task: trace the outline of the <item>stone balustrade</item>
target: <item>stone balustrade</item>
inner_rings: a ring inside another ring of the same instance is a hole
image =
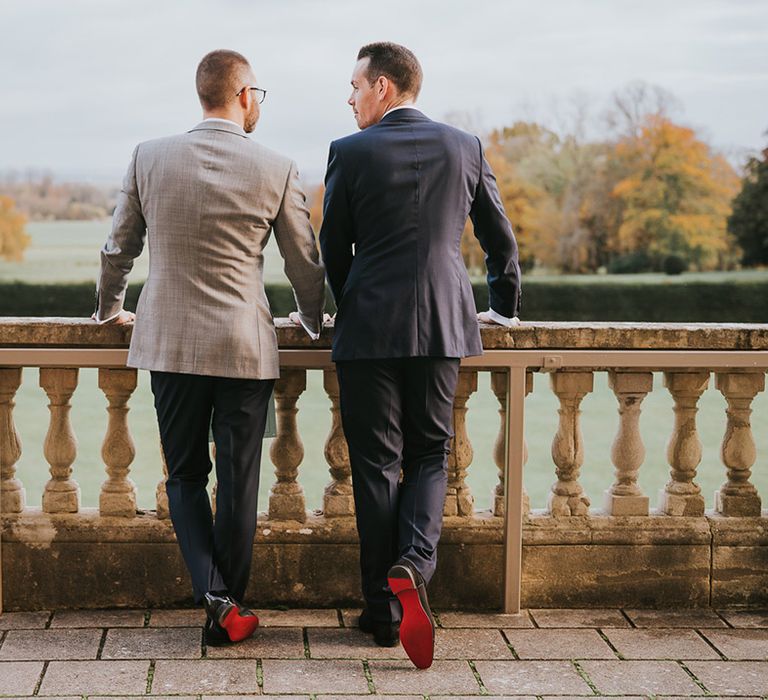
[[[749,477],[757,456],[750,418],[752,400],[764,389],[768,355],[768,326],[535,323],[512,329],[483,327],[484,348],[514,359],[528,353],[525,395],[531,393],[534,372],[544,370],[559,404],[557,429],[551,441],[552,485],[545,510],[532,510],[524,492],[522,602],[529,607],[581,605],[768,604],[768,519],[762,513],[760,495]],[[129,418],[130,399],[137,385],[137,372],[122,365],[131,330],[71,319],[0,319],[0,486],[3,548],[2,573],[5,609],[98,605],[156,605],[186,602],[190,590],[170,525],[164,485],[165,463],[158,444],[156,511],[139,511],[130,472],[135,453]],[[314,344],[299,330],[277,319],[280,350],[323,359],[317,362],[286,362],[275,388],[278,431],[268,453],[276,476],[269,492],[268,512],[259,517],[252,590],[262,602],[313,605],[358,603],[357,550],[349,456],[340,420],[338,382],[328,359],[332,328]],[[444,534],[433,596],[440,606],[498,608],[503,574],[503,530],[507,420],[510,403],[525,397],[507,397],[507,370],[470,357],[461,368],[454,409],[454,437],[449,462]],[[81,508],[76,469],[77,443],[69,411],[77,396],[79,367],[99,366],[98,385],[108,402],[102,457],[106,472],[97,509]],[[619,425],[609,456],[615,472],[602,503],[590,503],[579,481],[584,459],[580,404],[593,389],[595,372],[605,372],[617,402]],[[15,467],[23,451],[14,419],[14,398],[21,384],[21,365],[39,367],[39,383],[50,401],[44,451],[50,474],[39,508],[26,502],[23,479]],[[493,452],[498,478],[490,511],[477,510],[466,474],[475,467],[466,421],[468,399],[478,390],[478,372],[491,371],[491,388],[499,403],[499,431]],[[319,512],[309,512],[298,477],[305,451],[297,423],[297,405],[311,371],[321,371],[330,414],[313,417],[329,426],[323,455],[330,475]],[[639,428],[643,401],[654,389],[654,379],[670,393],[675,407],[669,418],[669,481],[657,497],[643,492],[637,480],[646,456]],[[698,401],[712,379],[727,404],[722,441],[723,484],[709,512],[695,477],[702,453],[696,422]],[[712,353],[712,366],[669,360],[670,353]],[[622,364],[622,357],[639,351],[660,353]],[[580,351],[579,360],[567,359],[572,351]]]

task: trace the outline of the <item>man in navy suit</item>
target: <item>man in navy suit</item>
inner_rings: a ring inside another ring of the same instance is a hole
[[[434,625],[425,588],[434,573],[447,483],[447,459],[452,431],[452,409],[461,357],[483,354],[471,284],[460,251],[461,234],[469,216],[486,255],[491,307],[479,319],[514,326],[520,306],[520,275],[516,241],[501,202],[496,182],[477,137],[434,121],[414,107],[422,82],[422,69],[412,51],[393,43],[374,43],[361,48],[351,81],[350,100],[360,132],[333,142],[330,147],[320,245],[337,308],[333,352],[339,378],[342,422],[349,447],[360,544],[362,587],[366,604],[359,627],[373,634],[377,644],[391,646],[400,640],[414,664],[424,669],[433,663]]]

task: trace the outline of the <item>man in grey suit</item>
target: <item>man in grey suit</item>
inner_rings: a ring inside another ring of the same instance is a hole
[[[329,282],[338,307],[332,351],[339,379],[342,423],[349,447],[360,544],[362,586],[366,605],[359,623],[382,646],[395,645],[399,639],[416,667],[425,668],[433,663],[434,625],[425,590],[435,570],[447,481],[447,458],[452,431],[452,409],[461,358],[483,353],[471,284],[461,256],[460,241],[468,216],[486,255],[491,309],[480,315],[480,320],[515,326],[520,305],[521,282],[516,240],[504,210],[495,180],[478,138],[428,118],[414,106],[423,80],[419,62],[409,49],[386,41],[361,47],[352,77],[350,104],[361,131],[331,143],[320,242]]]
[[[111,233],[101,253],[101,271],[97,291],[96,321],[120,324],[135,321],[127,365],[150,370],[161,440],[168,468],[167,490],[172,523],[191,578],[195,600],[206,607],[206,644],[217,645],[240,641],[254,632],[259,618],[241,604],[248,583],[256,521],[261,449],[270,394],[279,372],[277,338],[263,283],[263,250],[273,230],[299,309],[291,317],[316,339],[321,329],[324,298],[324,275],[295,163],[247,138],[257,123],[266,92],[258,86],[248,60],[234,51],[218,50],[205,55],[197,69],[196,84],[205,119],[187,133],[142,143],[135,149],[115,211]],[[150,271],[134,315],[122,309],[129,271],[147,240],[150,250]],[[216,449],[217,493],[215,523],[206,489],[211,468],[207,433],[212,421]]]

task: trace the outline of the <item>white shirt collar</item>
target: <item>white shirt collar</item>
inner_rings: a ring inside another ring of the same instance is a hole
[[[414,104],[404,104],[399,106],[392,108],[388,110],[382,115],[382,119],[389,114],[397,110],[404,109],[413,109],[417,111],[422,111],[417,109]]]
[[[242,126],[233,121],[228,119],[222,118],[209,117],[202,120],[203,123],[208,122],[221,122],[235,125],[242,130]]]

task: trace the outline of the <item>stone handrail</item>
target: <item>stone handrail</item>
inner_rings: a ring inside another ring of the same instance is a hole
[[[763,558],[768,544],[760,497],[749,476],[756,457],[750,422],[751,402],[764,387],[768,355],[768,325],[588,323],[528,323],[516,328],[482,327],[483,346],[489,351],[553,352],[557,363],[546,368],[546,360],[523,361],[524,396],[532,389],[531,369],[549,369],[552,390],[559,400],[559,425],[551,446],[555,477],[545,512],[530,513],[527,498],[521,493],[525,522],[523,539],[529,562],[544,553],[544,546],[597,546],[598,556],[610,556],[611,546],[663,561],[669,544],[695,549],[699,558],[717,533],[726,549],[753,547]],[[36,569],[52,562],[40,549],[40,537],[52,526],[57,532],[46,544],[58,543],[67,556],[78,557],[76,544],[149,541],[155,549],[172,542],[163,478],[158,485],[156,512],[137,513],[136,489],[129,475],[135,452],[127,418],[130,398],[136,387],[136,372],[113,359],[105,364],[97,351],[126,351],[132,329],[74,319],[0,318],[0,508],[3,536],[12,561]],[[326,326],[319,341],[311,341],[302,330],[279,318],[276,322],[280,351],[301,351],[298,361],[284,367],[275,388],[279,432],[269,451],[276,474],[256,545],[277,547],[275,558],[282,560],[291,548],[320,543],[332,545],[354,560],[354,509],[348,453],[339,417],[338,384],[328,358],[333,326]],[[451,572],[462,570],[461,551],[471,547],[503,569],[504,559],[499,553],[503,530],[507,422],[519,405],[509,398],[504,364],[484,364],[469,358],[462,367],[454,409],[455,440],[449,461],[444,548],[456,547],[456,556],[444,557],[442,587],[437,596],[448,604],[467,603]],[[80,366],[99,366],[99,386],[108,400],[108,418],[102,454],[106,470],[97,512],[81,508],[77,481],[72,469],[77,449],[69,414]],[[601,510],[592,508],[579,482],[584,450],[580,428],[580,403],[592,389],[594,371],[606,370],[618,404],[619,428],[610,455],[616,473]],[[15,467],[22,452],[13,417],[14,397],[21,381],[21,366],[40,366],[39,382],[50,400],[49,426],[43,451],[51,474],[44,491],[41,511],[26,504],[23,486]],[[306,371],[311,366],[321,370],[331,412],[324,456],[330,472],[321,514],[307,512],[298,473],[305,453],[296,423],[297,401],[306,387]],[[465,424],[467,399],[477,390],[477,369],[492,371],[491,387],[499,402],[500,428],[493,455],[499,475],[491,512],[477,512],[465,477],[474,457]],[[667,456],[671,475],[654,511],[637,483],[645,452],[638,428],[642,401],[652,389],[653,371],[661,370],[675,405]],[[705,513],[703,497],[695,479],[702,448],[696,430],[697,403],[712,374],[728,405],[721,451],[726,475],[713,513]],[[552,560],[550,582],[523,566],[524,599],[533,604],[595,604],[602,594],[646,604],[654,594],[626,583],[626,593],[591,579],[595,594],[590,598],[569,589],[570,582],[559,577],[562,564]],[[706,565],[697,565],[672,598],[688,597],[693,603],[716,600],[716,550],[711,551]],[[20,572],[8,575],[8,553],[3,566],[10,607],[48,604],[53,593],[24,595]],[[765,592],[768,570],[747,568],[754,581],[741,595],[725,582],[731,570],[722,573],[723,601],[752,602]],[[691,366],[653,359],[694,352],[727,353],[738,360]],[[64,351],[90,352],[71,366],[24,358],[27,351]],[[475,594],[477,608],[499,604],[493,585],[505,572],[496,570]],[[342,583],[318,602],[355,601],[354,570],[352,583]],[[135,590],[115,600],[94,593],[94,602],[119,604],[148,599]],[[270,594],[276,602],[303,602],[300,593],[281,592],[274,586]],[[300,366],[306,352],[324,351],[321,364]],[[587,358],[569,366],[566,353],[582,350]],[[157,593],[157,602],[183,597],[182,593]],[[619,351],[640,352],[625,367]],[[307,578],[303,563],[294,561],[296,578]],[[760,521],[749,537],[741,523]],[[548,592],[524,590],[535,581]],[[165,465],[158,449],[158,476]],[[68,594],[57,592],[66,605]],[[163,555],[176,556],[173,548]]]

